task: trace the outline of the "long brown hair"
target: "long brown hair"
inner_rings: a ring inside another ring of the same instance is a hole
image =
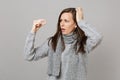
[[[80,52],[82,52],[82,54],[85,53],[85,46],[87,38],[87,36],[85,36],[85,34],[83,30],[81,29],[80,28],[77,23],[76,18],[76,12],[75,8],[67,8],[63,10],[60,14],[58,20],[57,26],[57,30],[55,34],[53,34],[55,35],[51,37],[49,41],[51,40],[51,44],[54,51],[56,51],[57,42],[59,37],[61,37],[61,39],[62,43],[61,43],[63,46],[65,50],[65,45],[63,39],[61,35],[62,35],[62,32],[60,26],[60,19],[62,14],[65,13],[71,13],[73,17],[73,19],[77,26],[75,30],[73,31],[77,34],[77,38],[76,47],[78,44],[79,47],[77,51],[77,53]]]

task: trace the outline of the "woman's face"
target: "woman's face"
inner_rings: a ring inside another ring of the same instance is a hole
[[[62,33],[63,34],[68,34],[75,30],[76,26],[75,28],[76,25],[72,17],[73,17],[72,14],[73,13],[63,13],[60,18],[60,25]]]

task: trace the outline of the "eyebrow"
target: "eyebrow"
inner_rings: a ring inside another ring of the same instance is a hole
[[[67,19],[59,19],[62,20],[69,20]]]

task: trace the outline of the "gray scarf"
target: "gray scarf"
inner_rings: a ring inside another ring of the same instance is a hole
[[[48,75],[51,75],[59,77],[60,75],[61,61],[61,55],[63,51],[63,45],[62,47],[61,37],[59,37],[58,42],[56,48],[56,52],[53,51],[52,47],[50,47],[51,49],[49,51],[50,55],[49,53],[49,59],[48,62],[49,60],[48,65]],[[73,32],[67,35],[62,35],[63,39],[65,44],[72,44],[73,46],[72,47],[74,48],[74,44],[76,43],[77,39],[77,35]],[[73,50],[72,48],[71,50]]]

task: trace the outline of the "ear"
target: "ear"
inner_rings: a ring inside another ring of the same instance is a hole
[[[75,25],[75,29],[77,26],[78,25]]]

